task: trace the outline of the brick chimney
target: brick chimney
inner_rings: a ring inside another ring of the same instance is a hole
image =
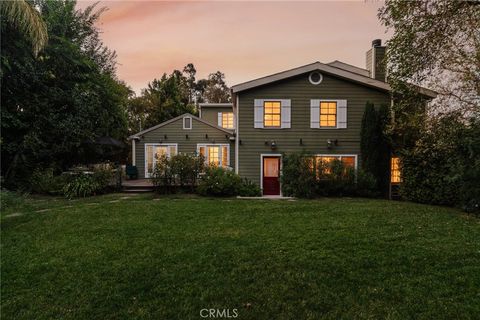
[[[385,61],[386,47],[382,45],[381,39],[376,39],[372,41],[372,47],[367,51],[366,56],[366,68],[370,73],[370,77],[380,81],[386,82],[386,74]]]

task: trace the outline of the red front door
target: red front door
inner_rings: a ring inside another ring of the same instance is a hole
[[[263,195],[280,195],[280,183],[279,179],[280,169],[280,157],[263,157]]]

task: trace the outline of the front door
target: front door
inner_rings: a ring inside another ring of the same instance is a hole
[[[280,157],[263,157],[263,195],[280,195],[280,182],[279,178],[280,170]]]

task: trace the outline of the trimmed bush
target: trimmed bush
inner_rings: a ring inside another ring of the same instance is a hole
[[[113,178],[113,171],[109,169],[101,169],[93,172],[93,174],[80,173],[76,174],[70,176],[67,183],[64,185],[62,190],[65,197],[69,198],[84,197],[90,196],[105,192],[108,188],[112,182]]]
[[[202,172],[204,168],[204,157],[192,154],[178,154],[169,158],[163,155],[158,159],[153,174],[152,182],[158,192],[163,193],[171,193],[183,188],[188,187],[192,193],[193,192],[198,183],[198,179],[200,172]]]
[[[51,167],[47,169],[36,169],[33,173],[30,178],[30,189],[33,193],[49,195],[62,195],[64,185],[68,182],[68,177],[64,175],[54,175],[54,171]]]
[[[292,196],[302,198],[312,198],[318,195],[317,192],[317,184],[315,171],[312,166],[312,155],[306,152],[297,152],[295,153],[286,154],[282,156],[282,169],[281,182],[283,195],[288,196]]]
[[[197,190],[200,195],[209,196],[233,196],[238,195],[242,185],[242,180],[239,175],[236,174],[230,170],[225,169],[221,167],[210,166],[206,168],[206,169],[199,183]]]

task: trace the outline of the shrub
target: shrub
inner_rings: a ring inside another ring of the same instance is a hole
[[[30,182],[30,190],[35,193],[41,194],[56,195],[60,195],[64,192],[62,190],[64,185],[67,183],[67,177],[64,175],[54,175],[54,171],[51,167],[47,169],[36,169],[32,174],[29,180]]]
[[[335,159],[329,163],[323,163],[317,164],[317,172],[319,172],[319,176],[317,181],[316,188],[317,195],[326,196],[350,196],[355,194],[355,173],[353,168],[347,167],[339,160]]]
[[[0,192],[0,207],[2,211],[3,211],[8,208],[13,207],[18,207],[22,205],[25,201],[26,197],[26,195],[4,189],[3,188]]]
[[[197,190],[199,194],[206,196],[233,196],[239,194],[243,184],[241,177],[230,170],[225,169],[221,167],[210,166],[205,169],[205,172],[200,181]],[[250,187],[245,187],[245,190]]]
[[[377,182],[374,175],[361,169],[357,171],[357,179],[355,188],[355,192],[357,196],[366,197],[377,197],[381,195],[377,187]]]
[[[175,191],[177,186],[178,187],[182,188],[188,185],[193,192],[196,186],[199,174],[203,171],[204,165],[204,158],[200,156],[188,154],[179,154],[169,158],[164,155],[157,159],[157,163],[153,173],[152,182],[158,191],[164,193],[169,193]]]
[[[283,155],[282,172],[281,178],[283,195],[288,196],[293,196],[303,198],[312,198],[316,196],[316,177],[315,170],[312,169],[312,161],[311,159],[312,155],[306,152],[297,152]]]
[[[240,189],[239,187],[238,194],[239,196],[248,197],[254,197],[261,196],[261,190],[259,186],[255,183],[245,178],[243,178],[241,182]]]
[[[110,185],[112,181],[113,177],[113,171],[109,169],[101,169],[96,171],[92,174],[81,173],[73,175],[70,177],[68,182],[64,185],[62,190],[65,197],[70,198],[91,196],[100,193],[105,192]]]

